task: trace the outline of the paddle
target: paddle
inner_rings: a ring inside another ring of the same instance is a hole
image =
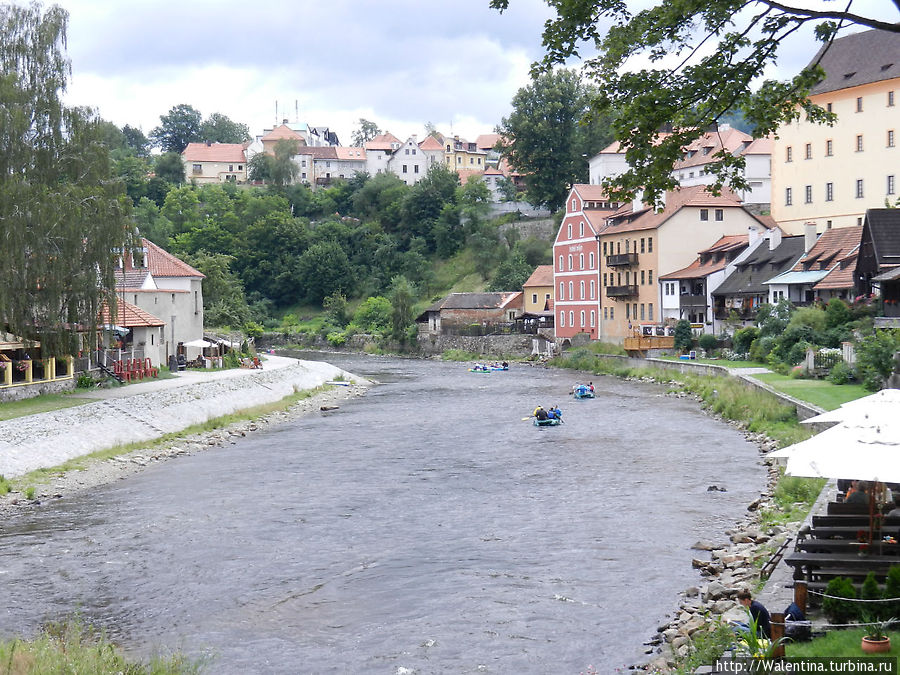
[[[532,419],[533,416],[530,416],[522,418],[522,421],[526,421]]]

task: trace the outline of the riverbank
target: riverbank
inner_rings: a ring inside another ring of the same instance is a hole
[[[343,400],[364,394],[372,383],[328,364],[272,356],[267,362],[268,368],[260,371],[226,371],[222,373],[191,373],[181,379],[153,381],[105,392],[106,398],[86,405],[10,420],[1,424],[15,432],[15,436],[0,428],[5,440],[0,444],[0,464],[5,466],[14,489],[0,498],[0,517],[50,500],[63,498],[127,477],[156,462],[228,445],[251,433],[310,414],[330,414]],[[100,392],[87,392],[84,396],[99,397]],[[341,385],[325,384],[337,380]]]

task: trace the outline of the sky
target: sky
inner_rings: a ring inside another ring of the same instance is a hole
[[[65,99],[68,104],[94,106],[102,117],[120,126],[131,124],[148,133],[173,106],[189,103],[205,117],[216,112],[247,125],[254,136],[284,119],[329,127],[346,146],[362,117],[403,139],[414,133],[423,138],[427,121],[440,131],[473,140],[481,133],[490,133],[511,110],[511,101],[517,90],[528,84],[530,64],[541,57],[541,31],[551,12],[543,0],[510,0],[510,8],[502,14],[490,8],[487,0],[218,0],[56,0],[69,13],[68,50],[73,72]],[[768,75],[788,78],[809,61],[818,46],[808,34],[781,49],[778,69]],[[853,10],[892,21],[900,20],[891,0],[855,0]]]

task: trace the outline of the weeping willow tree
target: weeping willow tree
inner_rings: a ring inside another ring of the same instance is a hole
[[[129,204],[122,186],[112,179],[108,151],[102,140],[99,117],[91,110],[65,107],[61,100],[71,70],[65,53],[68,13],[55,5],[44,12],[39,4],[28,6],[0,5],[0,331],[18,336],[27,343],[40,342],[44,356],[72,353],[78,349],[78,330],[94,336],[102,303],[115,304],[115,264],[121,252],[134,241],[129,216]]]

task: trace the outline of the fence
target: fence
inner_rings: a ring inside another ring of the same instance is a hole
[[[123,359],[130,360],[137,359],[143,361],[144,357],[144,349],[130,348],[132,349],[98,349],[88,353],[87,355],[82,354],[74,359],[74,372],[88,372],[96,369],[101,365],[111,369],[114,363]]]

